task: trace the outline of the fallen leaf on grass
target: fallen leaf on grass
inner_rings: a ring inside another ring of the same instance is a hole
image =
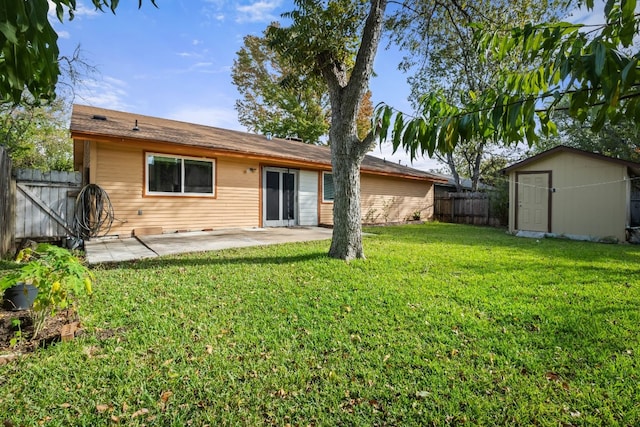
[[[388,354],[386,355],[385,355],[383,359],[383,363],[387,362],[391,356]]]
[[[96,410],[100,413],[102,413],[108,410],[109,409],[109,405],[103,404],[97,404],[96,406]]]
[[[120,421],[120,417],[113,415],[111,417],[111,421],[115,423],[119,423]]]
[[[213,352],[213,346],[209,345],[206,345],[206,351],[208,354],[212,354]]]
[[[169,399],[173,394],[173,392],[169,391],[164,391],[160,396],[160,401],[158,402],[158,406],[160,407],[162,411],[166,411],[166,409],[167,403]]]
[[[60,407],[63,408],[70,408],[71,406],[72,405],[68,403],[67,403],[60,404]]]
[[[149,413],[149,411],[147,408],[143,408],[135,412],[131,415],[131,418],[135,418],[142,415]]]
[[[550,381],[558,381],[560,377],[559,376],[559,375],[553,372],[548,372],[545,374],[545,378]]]
[[[417,391],[416,393],[416,397],[420,399],[428,398],[427,397],[431,394],[427,391],[423,391],[425,390],[421,391]]]

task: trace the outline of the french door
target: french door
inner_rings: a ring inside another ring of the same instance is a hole
[[[263,170],[263,222],[265,227],[288,226],[292,226],[297,224],[297,170],[293,170],[284,168],[266,167]]]

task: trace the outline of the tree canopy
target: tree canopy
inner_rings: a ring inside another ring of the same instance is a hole
[[[50,2],[55,8],[57,19],[62,22],[67,11],[69,20],[73,19],[76,8],[76,0],[15,0],[0,2],[0,102],[18,104],[23,100],[23,93],[28,93],[31,100],[37,103],[43,101],[54,99],[56,86],[60,74],[58,36],[49,21],[48,13]],[[114,14],[120,0],[90,0],[98,10],[111,10]],[[155,7],[157,0],[149,0]],[[139,0],[139,7],[141,7],[143,0]]]
[[[601,25],[591,26],[566,22],[531,24],[500,30],[490,29],[480,24],[476,25],[474,40],[478,47],[477,56],[483,61],[501,61],[516,47],[521,51],[522,60],[528,67],[501,73],[494,87],[479,93],[472,90],[460,95],[466,99],[463,106],[453,104],[441,93],[425,94],[420,103],[419,115],[411,116],[396,112],[389,106],[381,106],[377,112],[382,128],[380,136],[384,140],[390,133],[395,148],[402,146],[414,156],[418,152],[449,152],[459,143],[476,137],[489,138],[507,144],[522,142],[535,143],[541,135],[554,134],[558,130],[551,118],[553,110],[564,109],[572,117],[582,122],[587,122],[596,132],[608,121],[615,124],[625,117],[637,122],[640,118],[638,58],[640,54],[632,43],[638,27],[635,0],[607,0],[604,10],[604,21]],[[587,0],[584,4],[589,10],[593,10],[593,0]]]
[[[232,68],[232,80],[241,96],[235,104],[239,120],[250,131],[282,138],[297,137],[306,143],[317,144],[325,141],[329,130],[331,113],[328,90],[325,82],[320,75],[308,74],[301,74],[299,64],[293,64],[269,47],[267,38],[249,35],[244,37],[244,44],[238,52]],[[371,100],[371,93],[367,92],[361,102],[357,120],[358,135],[363,139],[371,128],[371,120],[373,113],[373,106]]]
[[[72,143],[69,135],[67,107],[63,99],[58,98],[38,107],[27,100],[24,105],[0,104],[0,145],[4,146],[12,160],[13,168],[30,168],[44,170],[73,171]]]
[[[238,52],[232,68],[232,80],[241,96],[236,102],[239,122],[252,132],[267,134],[282,138],[293,137],[301,138],[304,142],[316,144],[329,131],[329,111],[327,90],[323,80],[317,77],[300,75],[297,68],[281,58],[279,54],[268,46],[265,38],[249,35],[244,37],[244,44]]]

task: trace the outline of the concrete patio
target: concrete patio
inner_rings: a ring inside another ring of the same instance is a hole
[[[86,259],[89,264],[110,263],[135,260],[182,253],[212,251],[239,247],[258,246],[292,242],[299,242],[331,239],[333,230],[320,227],[305,227],[279,228],[251,228],[219,230],[206,232],[202,231],[140,236],[122,239],[114,238],[101,238],[90,240],[85,242]]]

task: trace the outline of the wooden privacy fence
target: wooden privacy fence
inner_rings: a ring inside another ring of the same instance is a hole
[[[14,205],[11,201],[15,199],[15,188],[11,176],[11,161],[4,147],[0,146],[0,258],[4,257],[13,249],[14,235]]]
[[[497,213],[492,199],[488,193],[480,192],[453,192],[445,195],[436,197],[434,207],[434,218],[439,221],[444,222],[458,223],[478,225],[500,226],[502,222],[498,213]]]
[[[14,175],[16,183],[15,239],[36,238],[41,239],[45,238],[56,239],[74,235],[73,224],[75,199],[81,187],[81,174],[77,172],[44,172],[28,169],[20,169],[15,171]]]

